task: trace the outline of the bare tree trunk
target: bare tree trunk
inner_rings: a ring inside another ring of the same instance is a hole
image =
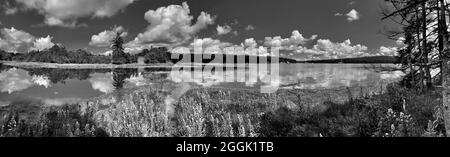
[[[443,52],[444,48],[443,41],[443,27],[444,29],[442,22],[443,22],[442,19],[443,19],[441,15],[441,11],[442,10],[438,9],[435,11],[437,12],[438,28],[438,45],[439,59],[443,60]],[[440,61],[439,66],[442,73],[443,66],[443,63],[441,62]],[[440,7],[440,1],[442,0],[437,0],[437,7]],[[441,72],[440,79],[442,83],[443,80],[443,75]]]
[[[422,37],[423,35],[422,42],[423,60],[422,64],[423,64],[424,69],[424,73],[425,81],[426,88],[430,88],[432,86],[432,82],[431,77],[430,68],[428,64],[428,60],[427,35],[427,16],[426,1],[422,3]]]
[[[442,71],[443,77],[443,85],[442,83],[443,89],[443,109],[442,107],[444,118],[444,122],[446,130],[446,136],[449,137],[450,137],[450,63],[448,59],[445,59],[444,66],[444,70]]]
[[[450,61],[448,57],[447,56],[449,53],[448,34],[446,20],[446,13],[445,4],[444,0],[440,0],[441,6],[440,5],[441,10],[441,14],[440,25],[442,26],[441,35],[443,37],[442,44],[443,50],[441,58],[443,66],[442,65],[441,73],[442,77],[443,95],[443,106],[442,106],[444,122],[446,130],[446,136],[450,138]]]
[[[415,10],[416,16],[416,23],[415,25],[416,29],[417,43],[417,47],[419,51],[420,57],[422,57],[423,53],[420,41],[421,40],[420,33],[420,24],[419,9],[418,6]],[[423,68],[421,64],[422,64],[422,60],[423,59],[419,58],[415,60],[419,63],[419,69],[418,69],[420,73],[419,74],[418,82],[417,84],[421,91],[422,89],[423,91]],[[415,75],[415,73],[412,74]]]

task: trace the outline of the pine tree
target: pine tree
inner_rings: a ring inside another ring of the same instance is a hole
[[[129,63],[128,58],[129,57],[125,54],[123,45],[124,41],[123,37],[122,36],[122,32],[116,32],[116,34],[115,38],[111,41],[112,55],[112,63],[115,64],[125,64]]]

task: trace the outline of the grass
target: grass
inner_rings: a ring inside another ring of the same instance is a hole
[[[2,127],[1,136],[30,136],[30,131],[24,133],[18,130],[31,130],[33,136],[90,136],[139,137],[282,137],[375,137],[418,136],[440,136],[443,131],[443,123],[439,115],[440,91],[432,91],[425,94],[394,85],[388,86],[384,93],[371,95],[363,94],[357,98],[344,90],[337,91],[321,90],[310,91],[306,90],[280,90],[272,94],[263,94],[256,91],[243,91],[227,89],[192,89],[180,97],[174,97],[173,91],[177,90],[175,85],[162,83],[131,90],[119,90],[114,93],[92,100],[78,104],[47,108],[37,113],[38,117],[33,120],[21,119],[16,109],[4,109],[0,123]],[[170,103],[166,100],[172,97],[177,101]]]
[[[0,127],[0,137],[106,137],[109,135],[102,129],[97,127],[95,123],[90,119],[91,115],[89,113],[81,115],[77,105],[67,105],[63,106],[46,108],[32,118],[21,116],[20,110],[14,109],[9,110],[6,114],[3,114],[2,123]]]

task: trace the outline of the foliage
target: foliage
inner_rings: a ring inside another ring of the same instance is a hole
[[[19,112],[13,109],[8,111],[6,115],[7,118],[2,120],[0,131],[0,137],[103,137],[108,136],[104,130],[98,127],[92,120],[92,111],[85,114],[81,114],[80,110],[77,105],[65,105],[58,107],[51,107],[46,109],[39,115],[37,119],[27,119],[26,116],[21,116]]]
[[[418,135],[414,133],[414,128],[415,129],[412,117],[408,114],[402,113],[404,112],[396,113],[391,109],[390,108],[385,116],[380,118],[379,124],[375,136],[380,137],[403,137],[414,136],[418,136]]]
[[[428,121],[427,127],[425,131],[422,136],[427,137],[444,137],[445,129],[444,121],[443,116],[443,112],[441,106],[436,106],[435,108],[434,119]]]
[[[135,55],[123,52],[123,45],[120,45],[120,43],[116,43],[115,42],[116,46],[112,46],[114,51],[112,56],[99,55],[95,55],[91,53],[81,49],[74,51],[69,51],[63,46],[59,44],[53,46],[52,48],[40,51],[32,51],[28,53],[19,53],[15,54],[6,52],[0,49],[0,60],[10,61],[31,62],[37,62],[54,63],[65,64],[69,63],[78,64],[108,64],[112,63],[112,60],[115,60],[114,64],[118,64],[137,63],[137,57],[144,57],[147,64],[158,63],[170,63],[170,53],[165,47],[146,49],[142,50],[142,52]],[[117,47],[122,46],[122,49]]]
[[[146,49],[142,50],[142,52],[135,55],[137,57],[143,57],[146,64],[159,63],[165,63],[170,61],[170,54],[167,49],[168,48],[162,47],[158,48],[156,48]]]
[[[432,88],[434,84],[438,84],[441,83],[442,77],[443,60],[448,59],[448,52],[449,48],[448,41],[447,19],[449,14],[448,9],[448,2],[443,0],[429,1],[405,0],[385,0],[388,6],[383,13],[384,15],[384,20],[388,18],[396,23],[400,24],[404,28],[400,31],[390,31],[387,33],[390,38],[402,42],[404,46],[400,47],[398,53],[402,67],[400,68],[407,74],[404,78],[403,83],[406,87],[418,89],[425,91],[429,88]],[[436,70],[438,74],[432,75],[432,70]]]
[[[24,54],[15,54],[4,52],[0,52],[2,56],[1,60],[17,61],[30,62],[37,62],[58,63],[77,63],[82,64],[99,63],[106,64],[110,63],[110,59],[106,56],[93,55],[83,50],[72,51],[68,51],[61,45],[55,45],[51,48],[46,50],[40,51],[32,51],[28,53]]]
[[[411,136],[415,137],[420,136],[442,136],[444,131],[442,118],[441,113],[432,109],[438,108],[441,102],[437,101],[438,93],[424,94],[395,85],[390,85],[386,93],[365,98],[363,97],[352,100],[342,104],[328,102],[324,103],[327,107],[325,111],[313,112],[304,109],[297,111],[293,111],[282,108],[275,111],[266,112],[261,118],[259,132],[261,136],[275,137],[294,136],[315,136],[340,137],[344,136],[369,137],[404,137]],[[391,109],[391,107],[396,107],[396,109]]]
[[[71,136],[70,132],[75,135],[86,136],[93,134],[88,131],[87,135],[82,130],[88,123],[90,127],[95,126],[95,130],[101,129],[105,135],[117,137],[159,137],[163,136],[202,137],[302,137],[394,137],[417,136],[438,137],[442,136],[444,131],[442,117],[442,112],[439,107],[440,102],[434,99],[440,95],[435,93],[424,95],[396,85],[390,85],[384,94],[354,98],[341,103],[326,101],[315,107],[302,97],[298,97],[293,93],[280,90],[272,94],[265,94],[257,92],[219,89],[193,89],[184,94],[177,96],[171,91],[178,91],[177,86],[166,81],[144,87],[131,90],[119,88],[114,92],[105,96],[101,99],[88,101],[74,106],[56,107],[44,110],[37,122],[27,122],[25,126],[34,130],[48,130],[37,133],[33,132],[33,136]],[[21,118],[8,118],[8,120],[0,121],[3,127],[2,136],[24,136],[31,133],[19,131],[22,126]],[[117,75],[126,75],[118,71],[116,71]],[[170,98],[177,101],[170,103]],[[80,128],[80,134],[75,128]],[[174,108],[172,112],[167,108]]]
[[[130,63],[129,56],[124,52],[124,48],[123,46],[124,40],[122,37],[122,32],[117,32],[115,37],[112,41],[111,39],[112,57],[112,63],[115,64],[125,64]]]

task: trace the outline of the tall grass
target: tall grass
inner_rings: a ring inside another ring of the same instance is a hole
[[[240,137],[287,137],[296,136],[321,137],[386,137],[409,136],[442,136],[443,126],[439,111],[440,97],[440,91],[421,93],[394,85],[387,86],[385,93],[356,97],[350,96],[344,101],[332,101],[337,99],[319,91],[310,92],[299,90],[281,90],[271,94],[263,94],[256,91],[245,91],[218,89],[191,89],[172,104],[175,112],[167,112],[167,104],[166,100],[174,89],[161,85],[162,87],[151,86],[128,91],[118,91],[108,96],[75,105],[67,105],[56,107],[45,108],[35,120],[23,119],[11,109],[0,121],[1,127],[0,136],[89,136],[140,137]],[[344,90],[332,93],[346,93]],[[324,99],[321,103],[318,99]]]

